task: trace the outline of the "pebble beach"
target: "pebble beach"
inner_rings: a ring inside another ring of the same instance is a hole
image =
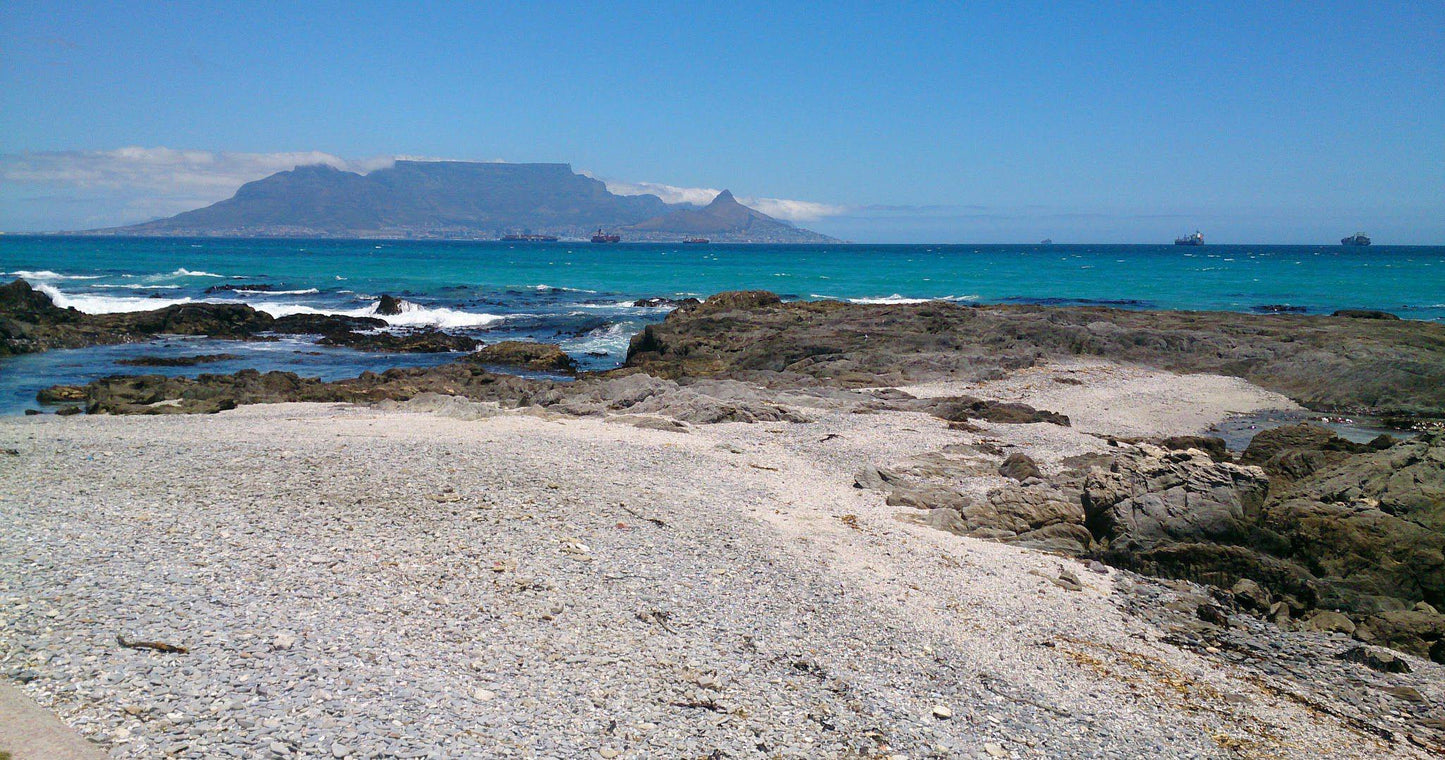
[[[991,425],[967,434],[920,413],[857,414],[810,408],[807,423],[639,425],[637,419],[578,418],[463,401],[256,405],[212,415],[0,419],[0,544],[0,667],[35,699],[115,757],[1201,757],[1379,757],[1413,748],[1375,741],[1340,720],[1269,690],[1243,669],[1168,644],[1150,619],[1125,613],[1120,596],[1145,578],[1070,558],[950,534],[908,521],[876,492],[853,487],[857,469],[967,442],[1024,445],[1043,465],[1106,445],[1099,435],[1192,430],[1233,413],[1292,406],[1286,399],[1228,377],[1174,374],[1099,363],[1061,368],[1090,376],[1087,390],[1048,381],[1056,368],[965,387],[969,393],[1008,400],[1048,392],[1050,406],[1074,415],[1076,426]],[[185,652],[132,647],[137,641],[171,645]]]

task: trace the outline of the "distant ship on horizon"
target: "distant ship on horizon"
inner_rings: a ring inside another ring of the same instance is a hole
[[[620,242],[620,235],[605,233],[600,227],[595,234],[591,238],[591,243],[616,243]]]
[[[1371,245],[1371,239],[1362,232],[1357,232],[1352,236],[1346,237],[1341,239],[1341,244],[1345,246],[1367,246]]]
[[[1182,246],[1200,246],[1204,245],[1204,239],[1202,233],[1197,230],[1191,235],[1187,235],[1175,239],[1174,244]]]
[[[708,238],[700,237],[694,238],[690,238],[683,240],[683,244],[707,244],[711,242]]]
[[[559,237],[550,235],[540,234],[520,234],[515,233],[504,235],[501,240],[507,242],[557,242]]]

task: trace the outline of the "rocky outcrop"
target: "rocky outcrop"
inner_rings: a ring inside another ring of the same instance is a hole
[[[470,351],[479,344],[475,339],[432,329],[381,331],[389,326],[384,320],[368,317],[305,314],[274,318],[245,304],[191,303],[174,305],[152,311],[94,315],[56,307],[45,294],[35,290],[22,279],[0,286],[0,356],[48,350],[147,341],[161,335],[201,335],[222,339],[266,341],[274,339],[274,334],[302,334],[321,335],[320,343],[372,351],[417,352]],[[399,312],[399,301],[390,299]]]
[[[174,357],[154,356],[144,356],[120,360],[116,363],[126,366],[153,367],[183,367],[232,360],[240,358],[238,355],[226,353],[216,354],[195,355]]]
[[[673,310],[661,324],[648,326],[631,344],[626,365],[663,377],[740,376],[763,370],[804,381],[849,387],[898,385],[944,377],[983,380],[1054,357],[1095,356],[1182,372],[1207,372],[1235,376],[1290,397],[1311,409],[1445,416],[1445,324],[1405,320],[1363,319],[1352,316],[1256,315],[1221,312],[1146,312],[1093,307],[1054,307],[1007,305],[968,306],[949,303],[870,305],[825,301],[780,303],[763,293],[719,294],[701,305]]]
[[[576,370],[576,363],[556,345],[519,341],[504,341],[485,346],[468,357],[473,361],[484,364],[510,366],[539,371],[550,371],[571,372]]]

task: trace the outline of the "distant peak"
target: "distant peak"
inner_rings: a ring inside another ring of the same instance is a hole
[[[717,195],[711,203],[715,205],[728,204],[735,204],[737,202],[730,190],[725,189]]]

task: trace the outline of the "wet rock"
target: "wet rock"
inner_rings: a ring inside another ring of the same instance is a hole
[[[232,360],[241,358],[237,355],[227,353],[172,357],[152,356],[144,356],[128,359],[120,360],[116,363],[127,366],[154,367],[174,367],[195,366],[201,364]]]
[[[575,361],[556,345],[522,341],[502,341],[481,348],[469,357],[473,361],[484,364],[512,366],[541,371],[557,371],[570,372],[576,369]]]
[[[86,390],[83,386],[63,385],[58,385],[43,389],[37,393],[36,400],[42,403],[57,403],[83,401],[87,398]]]
[[[376,330],[388,327],[388,323],[384,320],[373,317],[319,314],[295,314],[277,318],[269,327],[271,333],[289,334],[328,335],[335,333]]]
[[[374,313],[381,316],[392,316],[402,314],[402,301],[396,297],[386,294],[382,294],[379,300]]]
[[[319,342],[325,345],[339,345],[366,351],[404,352],[411,353],[472,352],[480,342],[468,336],[451,334],[434,328],[424,328],[406,331],[365,333],[351,332],[334,332],[324,335]]]
[[[1392,313],[1378,310],[1362,309],[1341,309],[1332,313],[1330,316],[1356,319],[1385,320],[1397,321],[1401,318]]]
[[[650,298],[641,298],[634,301],[632,305],[638,308],[659,308],[666,307],[673,308],[685,306],[694,306],[702,303],[699,299],[690,297],[681,299],[675,299],[663,297],[654,297]]]

